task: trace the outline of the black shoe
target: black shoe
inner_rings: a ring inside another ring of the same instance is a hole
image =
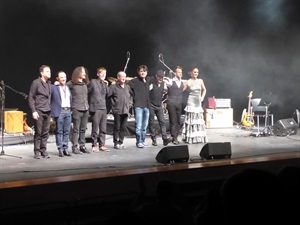
[[[156,136],[151,136],[152,141],[152,145],[155,146],[157,146]]]
[[[82,152],[77,149],[75,149],[71,151],[75,154],[82,154]]]
[[[63,151],[59,150],[59,157],[64,157],[64,155]]]
[[[43,158],[48,159],[50,158],[50,155],[46,152],[45,151],[42,155]]]
[[[34,157],[36,159],[40,159],[41,158],[40,154],[35,154]]]
[[[80,151],[84,153],[90,153],[85,146],[80,146]]]
[[[179,143],[179,141],[177,139],[173,138],[172,143],[176,145],[180,144]]]
[[[153,146],[157,146],[157,141],[156,140],[152,140],[152,144]]]
[[[171,139],[169,138],[165,139],[163,139],[163,145],[166,146],[171,142]]]
[[[71,155],[66,148],[65,150],[64,148],[63,155],[66,156],[71,156]]]
[[[81,150],[80,152],[79,149],[76,147],[72,147],[72,152],[75,154],[82,154]]]

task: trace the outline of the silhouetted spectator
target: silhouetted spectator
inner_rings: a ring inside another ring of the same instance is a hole
[[[282,203],[282,190],[281,190],[277,175],[267,171],[256,169],[246,169],[243,171],[235,174],[227,179],[223,184],[220,191],[224,214],[224,220],[225,224],[240,224],[244,222],[256,224],[259,223],[265,224],[275,222],[277,223],[281,221],[282,217],[282,211],[285,207]]]
[[[118,225],[122,224],[139,225],[148,225],[148,223],[145,223],[139,215],[135,212],[129,209],[121,211],[119,211],[117,212],[108,219],[107,224],[108,225]]]
[[[220,197],[219,190],[218,188],[214,188],[210,190],[208,190],[208,191],[204,197],[204,198],[194,210],[193,215],[193,221],[195,225],[216,224],[222,223],[224,221],[223,216],[221,201]]]
[[[179,225],[186,224],[186,218],[184,215],[184,210],[182,206],[174,203],[173,199],[175,198],[174,194],[174,187],[171,181],[163,180],[158,183],[156,191],[156,200],[152,202],[147,202],[143,204],[137,209],[137,213],[139,213],[144,220],[148,222],[148,224],[154,225],[159,224],[166,224]]]
[[[287,166],[280,170],[278,176],[281,184],[283,196],[283,200],[284,210],[281,214],[285,214],[285,223],[288,224],[299,224],[298,214],[300,210],[300,206],[298,205],[300,201],[300,167],[292,166]]]

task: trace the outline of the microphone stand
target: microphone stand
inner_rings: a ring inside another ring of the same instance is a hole
[[[124,69],[125,74],[126,72],[127,66],[130,59],[130,53],[131,52],[127,51],[127,59]],[[129,111],[131,108],[132,112],[133,113],[129,114],[130,116],[128,117],[134,117],[134,113],[135,115],[134,110],[133,105],[129,107]]]
[[[175,74],[170,67],[167,66],[164,62],[163,56],[160,52],[159,56],[159,60],[169,71],[170,74],[171,72],[174,76]]]
[[[130,59],[130,53],[131,52],[127,51],[127,60],[124,68],[124,72],[126,72],[127,66]]]
[[[5,87],[8,87],[14,91],[22,95],[26,98],[27,98],[27,95],[24,93],[18,92],[13,89],[10,87],[6,85],[5,85],[3,81],[1,81],[1,113],[1,129],[2,141],[1,145],[2,147],[1,151],[0,156],[4,155],[7,156],[14,157],[22,159],[23,158],[18,156],[5,154],[4,147],[4,123],[5,103]]]

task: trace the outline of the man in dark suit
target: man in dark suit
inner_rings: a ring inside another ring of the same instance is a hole
[[[51,68],[47,65],[42,65],[39,70],[41,76],[32,81],[29,92],[28,99],[29,106],[32,112],[32,116],[34,120],[34,159],[40,159],[41,156],[48,159],[50,157],[47,151],[47,143],[49,136],[51,114],[50,116],[51,108],[51,85],[49,80],[51,77]]]
[[[182,79],[182,67],[180,66],[176,66],[174,71],[174,75],[173,79],[168,82],[168,91],[167,108],[169,116],[170,130],[170,131],[172,138],[172,143],[176,145],[180,144],[179,143],[178,138],[182,125],[181,119],[183,100],[183,93],[186,87],[185,83],[186,81]]]
[[[71,156],[68,150],[68,147],[70,132],[72,116],[71,111],[71,93],[66,83],[67,78],[65,72],[59,71],[57,74],[57,85],[51,85],[52,94],[51,99],[51,116],[54,118],[56,126],[55,129],[55,134],[56,144],[60,157],[67,156]]]
[[[109,149],[105,145],[106,138],[107,122],[107,113],[106,100],[108,93],[108,82],[105,80],[106,76],[106,69],[103,67],[99,67],[97,70],[97,79],[91,79],[88,87],[89,95],[89,109],[92,120],[92,129],[91,133],[92,141],[92,151],[96,152],[100,150],[101,151],[109,152]]]

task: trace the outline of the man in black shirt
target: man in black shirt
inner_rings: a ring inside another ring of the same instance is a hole
[[[117,82],[109,86],[109,92],[108,97],[111,101],[112,113],[114,117],[114,123],[113,136],[114,148],[117,149],[123,149],[125,148],[124,141],[130,106],[130,100],[131,92],[130,88],[128,84],[126,84],[126,73],[123,71],[119,71],[117,75]]]
[[[72,152],[75,154],[90,153],[90,151],[86,148],[85,144],[86,142],[85,137],[89,115],[88,91],[89,80],[87,68],[80,66],[75,68],[72,74],[71,80],[67,82],[67,84],[71,92],[72,96],[72,101],[71,105],[72,111],[72,123],[73,123],[71,140],[72,144]]]
[[[92,121],[92,129],[91,133],[92,141],[92,152],[103,151],[108,152],[109,150],[105,145],[106,140],[107,120],[107,115],[106,100],[108,93],[108,82],[105,80],[106,76],[106,69],[103,67],[99,67],[97,70],[97,79],[91,79],[88,87],[89,93],[89,110],[91,115]],[[98,143],[99,140],[99,145]]]
[[[34,158],[40,160],[41,156],[45,158],[50,158],[50,157],[47,151],[47,141],[49,137],[51,113],[51,84],[49,80],[51,77],[51,72],[50,67],[46,65],[42,65],[39,70],[40,74],[40,77],[35,79],[31,84],[29,93],[28,98],[29,106],[32,112],[32,116],[34,120]]]
[[[149,110],[150,114],[149,121],[149,130],[152,141],[152,146],[157,146],[156,133],[155,120],[155,116],[157,117],[157,121],[158,121],[163,141],[163,145],[166,146],[171,141],[168,137],[167,134],[165,121],[163,109],[162,104],[163,97],[166,93],[167,91],[167,87],[165,82],[164,81],[164,73],[162,70],[158,70],[155,76],[155,79],[150,83],[149,87],[150,105]]]
[[[147,127],[148,129],[149,117],[149,80],[147,79],[148,71],[148,67],[145,65],[140,65],[137,70],[138,74],[138,76],[134,79],[130,80],[128,83],[132,91],[133,96],[133,100],[135,119],[136,144],[137,148],[143,148],[148,146],[146,142],[145,142]]]

